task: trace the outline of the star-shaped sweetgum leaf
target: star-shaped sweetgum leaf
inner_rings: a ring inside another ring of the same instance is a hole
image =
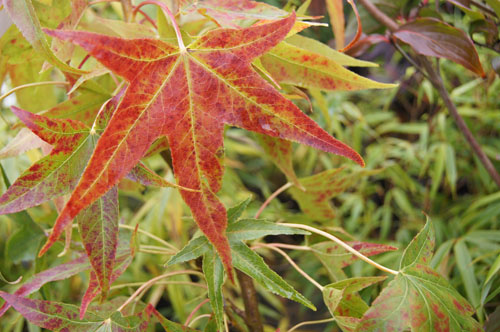
[[[51,153],[28,168],[0,198],[0,214],[6,214],[15,213],[69,193],[75,188],[95,147],[99,131],[115,108],[111,99],[96,120],[95,133],[82,122],[68,119],[52,119],[14,107],[13,111],[31,131],[45,142],[53,145]],[[76,218],[83,243],[100,287],[101,294],[105,297],[113,277],[118,240],[118,197],[116,187],[112,187],[108,192],[83,210]],[[129,178],[146,185],[161,186],[170,186],[168,182],[155,174],[140,162],[129,174]]]
[[[228,273],[232,277],[230,248],[225,232],[227,222],[225,208],[216,195],[220,188],[223,171],[223,132],[225,123],[259,133],[303,143],[325,151],[345,156],[363,165],[363,160],[355,151],[332,137],[263,79],[252,68],[251,63],[283,40],[294,24],[295,13],[283,19],[243,29],[217,29],[208,32],[186,47],[178,47],[157,39],[126,39],[79,31],[45,30],[50,35],[80,45],[105,66],[125,79],[129,85],[122,100],[101,137],[81,179],[61,213],[47,242],[40,252],[41,255],[56,241],[64,229],[79,212],[104,194],[131,170],[158,137],[167,136],[170,145],[175,175],[179,185],[193,190],[181,190],[181,194],[191,209],[194,219],[220,255]]]

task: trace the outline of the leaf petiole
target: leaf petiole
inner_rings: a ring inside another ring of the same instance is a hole
[[[252,249],[257,248],[267,248],[273,250],[277,252],[285,258],[292,266],[298,272],[321,291],[325,288],[321,285],[304,271],[295,263],[289,255],[288,255],[282,250],[276,246],[263,243],[260,243],[253,246]]]
[[[277,223],[280,225],[296,228],[303,229],[323,236],[329,239],[343,247],[345,249],[364,261],[382,271],[395,275],[399,274],[399,272],[383,266],[372,260],[351,247],[336,237],[328,233],[307,225],[288,223]]]
[[[287,183],[278,189],[272,194],[269,196],[256,213],[255,218],[258,219],[260,215],[270,202],[281,193],[283,192],[292,186],[293,186],[293,183],[289,182]]]
[[[41,82],[38,82],[21,85],[14,88],[10,90],[4,94],[0,96],[0,102],[8,96],[22,89],[46,85],[67,85],[70,83],[63,81],[45,81]]]
[[[134,12],[134,13],[138,11],[142,6],[149,4],[151,4],[159,6],[170,19],[171,21],[177,37],[180,53],[183,54],[187,52],[187,50],[183,42],[182,36],[180,30],[180,29],[176,21],[175,17],[170,10],[167,5],[157,0],[145,0],[135,7]]]
[[[129,304],[136,298],[142,296],[141,293],[146,291],[158,281],[162,279],[177,275],[186,274],[198,275],[199,276],[204,277],[203,273],[193,270],[180,270],[161,275],[154,278],[146,282],[133,293],[133,294],[116,310],[120,312]]]

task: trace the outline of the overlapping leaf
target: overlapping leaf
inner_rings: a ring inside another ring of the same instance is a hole
[[[358,293],[361,290],[376,283],[383,281],[386,277],[363,277],[351,278],[327,285],[323,290],[323,295],[324,301],[332,315],[341,329],[349,332],[354,331],[362,316],[369,308]]]
[[[473,307],[441,276],[425,264],[430,261],[434,247],[433,243],[434,239],[432,227],[429,220],[423,230],[417,235],[406,249],[401,262],[401,270],[395,278],[380,294],[366,313],[357,327],[356,331],[405,331],[409,329],[413,331],[482,331],[481,325],[470,316],[474,313]]]
[[[87,257],[83,255],[71,261],[46,270],[35,275],[28,281],[21,286],[14,294],[19,297],[23,297],[33,293],[40,289],[45,284],[54,281],[66,279],[74,275],[89,269],[91,267]],[[0,309],[0,317],[7,311],[10,306],[10,303],[5,303]]]
[[[307,38],[295,35],[289,38],[277,45],[271,50],[261,57],[261,62],[274,79],[281,83],[289,84],[307,88],[315,88],[323,90],[349,90],[393,88],[396,85],[376,82],[358,75],[346,69],[342,66],[350,62],[365,65],[364,63],[355,60],[346,55],[340,55],[333,50],[327,51],[327,46],[319,47],[316,43],[308,41]]]
[[[44,34],[43,34],[39,19],[32,4],[31,0],[5,0],[4,5],[12,20],[16,24],[23,35],[32,45],[34,49],[43,54],[48,61],[62,70],[80,74],[84,73],[84,71],[71,67],[62,61],[52,52]]]
[[[227,234],[235,263],[235,267],[247,274],[272,292],[305,305],[311,308],[315,308],[308,300],[267,266],[263,259],[241,241],[260,238],[268,235],[291,234],[297,234],[306,235],[310,233],[301,230],[258,219],[239,219],[250,200],[250,198],[227,210],[228,225]],[[220,329],[222,322],[222,296],[223,270],[216,265],[221,263],[218,257],[214,255],[212,247],[205,236],[200,236],[194,238],[183,248],[169,260],[168,265],[172,265],[194,259],[204,255],[203,268],[207,280],[210,301],[215,314],[216,322]]]
[[[280,42],[296,22],[293,14],[285,19],[240,30],[220,29],[211,31],[194,42],[185,51],[160,40],[148,39],[132,39],[128,40],[83,32],[57,31],[47,31],[51,35],[80,45],[107,67],[127,80],[130,84],[119,106],[98,142],[96,149],[77,187],[57,220],[53,232],[41,252],[45,252],[58,238],[67,224],[83,209],[100,197],[128,173],[158,137],[167,135],[171,149],[175,175],[180,185],[197,191],[180,190],[183,198],[190,207],[196,222],[214,245],[229,272],[231,265],[229,245],[225,236],[226,220],[225,210],[215,194],[219,190],[223,169],[221,161],[223,154],[223,124],[233,125],[260,133],[304,143],[325,151],[344,155],[363,165],[361,157],[354,151],[329,135],[252,70],[250,63]]]
[[[118,311],[107,317],[101,317],[99,312],[88,312],[83,320],[78,318],[78,307],[72,305],[53,302],[25,298],[0,291],[0,295],[8,304],[12,306],[31,323],[37,326],[54,331],[93,332],[101,331],[118,332],[134,331],[139,332],[146,331],[149,324],[151,310],[146,310],[132,316],[123,316]]]
[[[67,279],[81,272],[91,269],[91,265],[86,254],[81,256],[69,262],[58,265],[36,274],[13,293],[18,296],[24,297],[38,291],[44,285],[50,282]],[[132,260],[132,256],[129,241],[124,235],[119,243],[114,271],[111,278],[111,283],[119,277],[126,269]],[[90,284],[84,297],[80,311],[82,317],[93,298],[100,294],[101,292],[97,278],[92,270]],[[7,311],[10,306],[7,302],[0,309],[0,317]]]
[[[22,128],[15,137],[5,147],[0,150],[0,159],[2,159],[17,156],[29,150],[38,148],[47,149],[51,148],[51,146],[41,139],[27,128]]]
[[[379,172],[376,170],[360,170],[347,174],[343,172],[343,168],[338,168],[325,171],[309,177],[299,179],[300,184],[305,190],[293,186],[289,190],[292,196],[298,203],[302,211],[310,218],[314,220],[323,221],[332,220],[335,216],[335,212],[331,205],[330,200],[337,195],[341,193],[351,186],[362,176],[373,174]]]
[[[0,197],[0,213],[4,214],[23,210],[68,193],[76,184],[95,146],[96,134],[91,134],[90,129],[80,122],[66,119],[51,119],[16,108],[12,109],[33,132],[47,142],[55,146],[50,154],[33,165]],[[105,297],[114,272],[115,258],[118,242],[118,198],[116,188],[110,190],[78,215],[77,220],[82,240],[99,284],[99,290]],[[164,186],[171,185],[166,181],[140,163],[131,174],[132,178],[149,185]],[[96,127],[103,126],[108,114],[113,112],[114,108],[106,108],[97,120]]]
[[[330,241],[326,241],[313,244],[311,247],[315,256],[320,260],[327,270],[331,278],[336,281],[341,280],[346,278],[345,274],[342,269],[350,265],[360,258],[347,251],[342,247]],[[397,248],[387,245],[374,243],[360,242],[345,242],[351,247],[367,257],[380,254],[385,252],[397,250]]]
[[[50,119],[13,107],[13,111],[25,124],[32,131],[39,137],[54,147],[49,155],[41,159],[24,172],[0,198],[0,214],[17,212],[35,206],[52,199],[69,193],[76,185],[93,150],[92,138],[89,134],[89,129],[79,121]]]

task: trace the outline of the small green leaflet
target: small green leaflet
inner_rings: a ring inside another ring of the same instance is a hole
[[[305,231],[284,226],[260,219],[238,219],[250,202],[250,198],[227,210],[228,220],[227,234],[232,252],[232,257],[235,267],[250,276],[269,290],[274,293],[303,304],[312,309],[316,308],[304,297],[265,264],[263,259],[241,241],[257,239],[267,235],[291,234],[308,235]],[[203,267],[207,280],[210,302],[215,314],[215,320],[220,330],[223,318],[222,295],[223,272],[218,269],[219,259],[214,257],[213,247],[208,241],[204,235],[194,238],[183,248],[167,262],[167,266],[188,261],[204,255]]]

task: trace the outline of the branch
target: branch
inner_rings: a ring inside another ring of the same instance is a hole
[[[260,314],[258,310],[258,301],[255,288],[252,279],[244,273],[238,270],[236,270],[237,277],[240,285],[242,295],[245,308],[245,322],[249,328],[253,332],[264,332]]]
[[[392,32],[393,32],[399,29],[399,25],[393,20],[383,12],[376,7],[370,0],[358,0],[372,16],[378,21],[385,26]]]
[[[430,78],[430,81],[441,97],[446,107],[451,115],[454,119],[459,129],[474,152],[498,187],[500,187],[500,175],[495,168],[491,161],[486,155],[463,119],[460,115],[448,92],[445,87],[441,76],[438,70],[432,66],[431,62],[424,56],[418,56],[418,58],[422,64]],[[358,0],[374,18],[389,29],[392,32],[396,31],[399,27],[397,23],[382,12],[369,0]],[[420,67],[416,67],[417,71]]]

